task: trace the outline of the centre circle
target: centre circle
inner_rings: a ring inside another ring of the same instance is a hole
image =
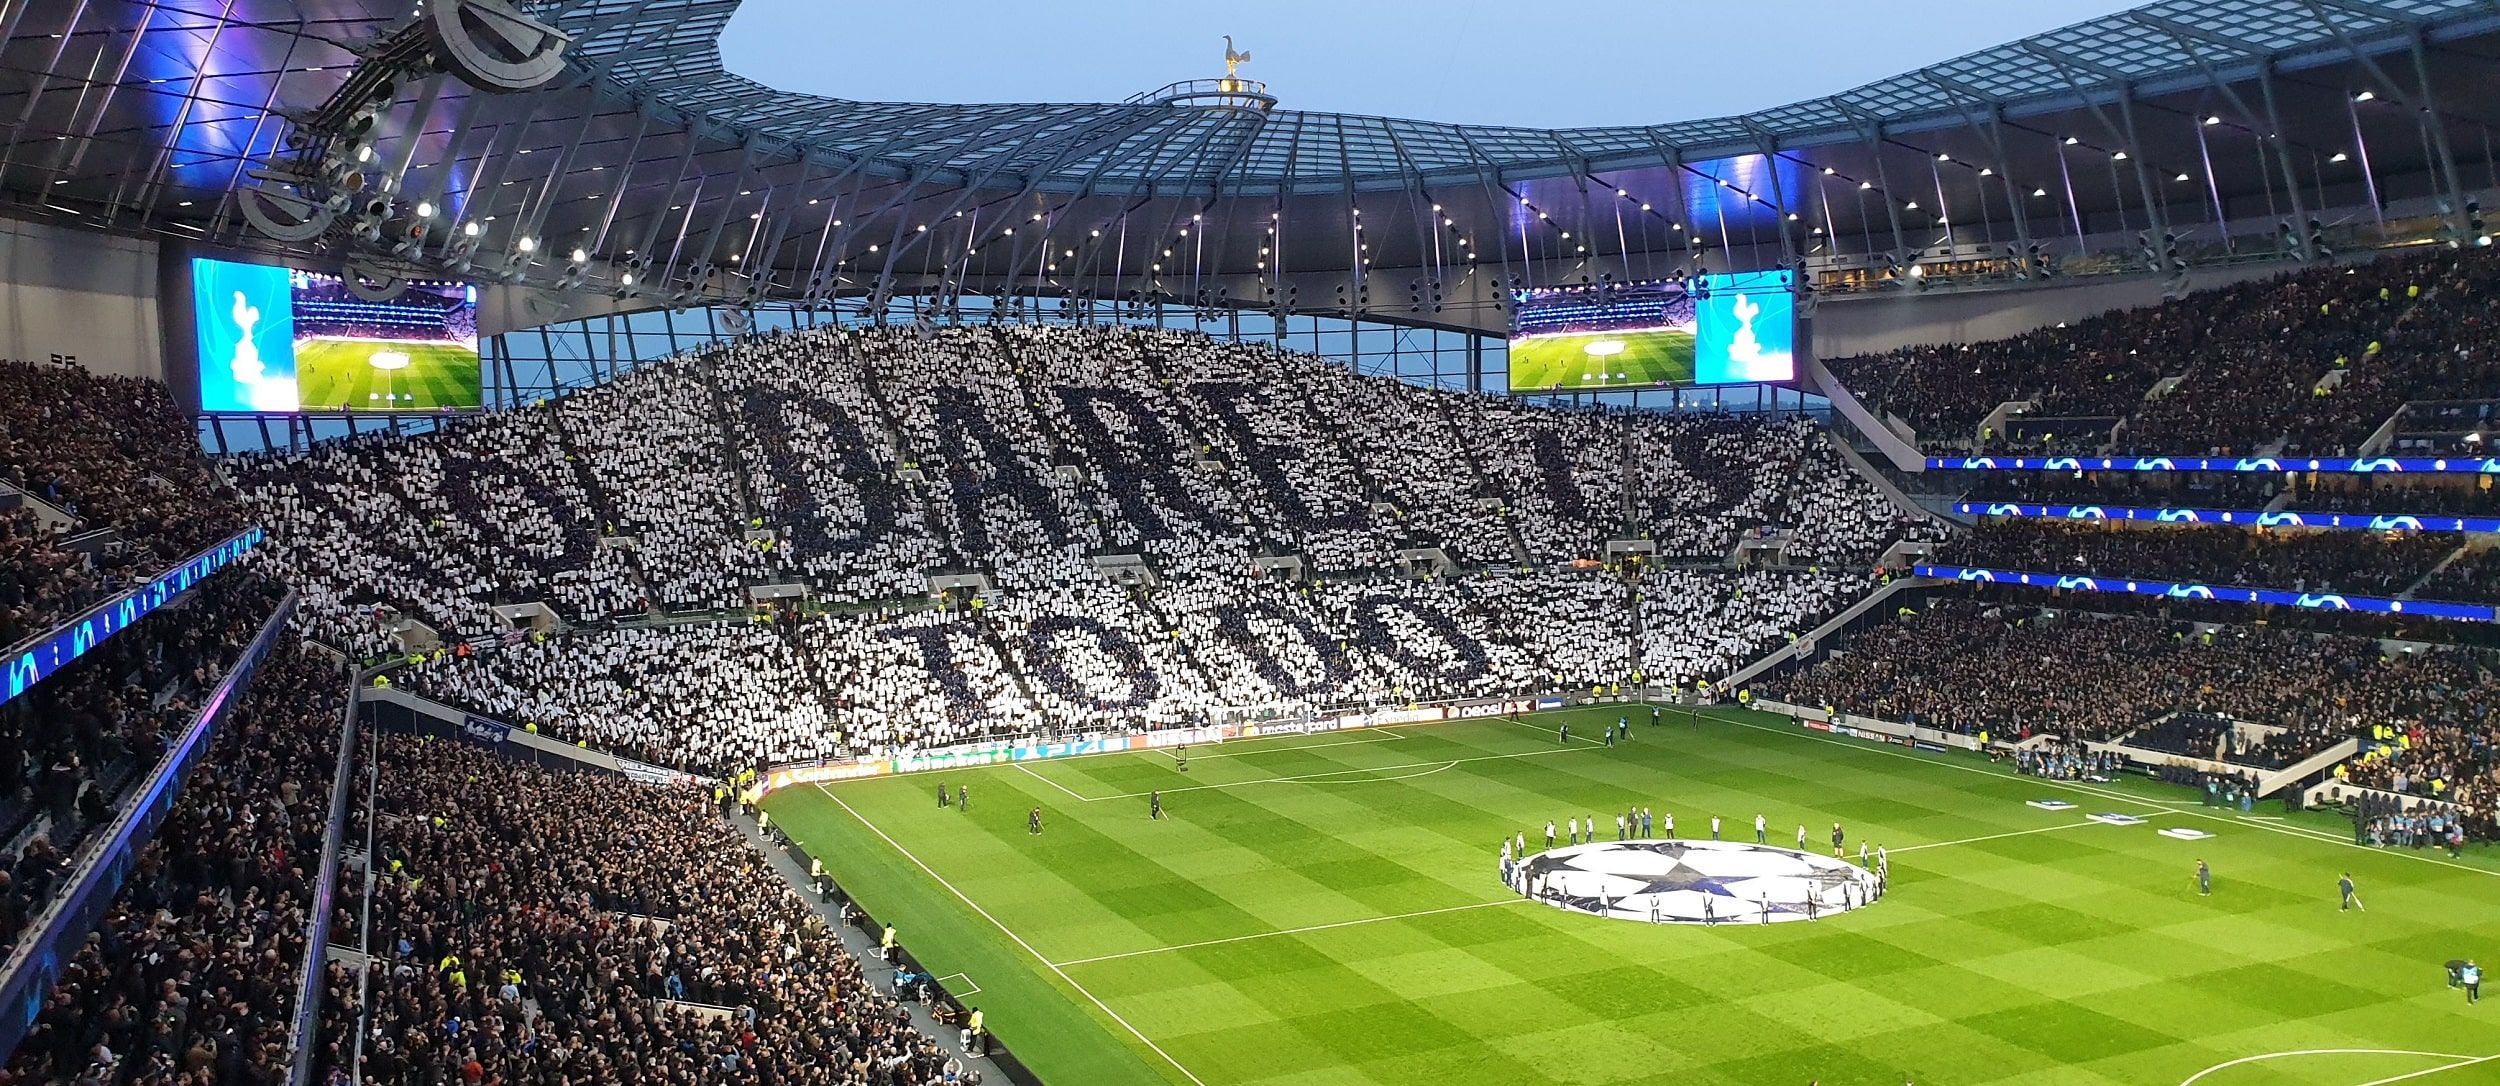
[[[1800,850],[1733,841],[1691,840],[1640,840],[1572,845],[1535,854],[1504,871],[1511,888],[1534,901],[1609,918],[1656,923],[1720,924],[1804,921],[1861,907],[1882,896],[1882,878],[1841,858],[1820,856]]]

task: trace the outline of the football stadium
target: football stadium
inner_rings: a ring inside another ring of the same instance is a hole
[[[2479,991],[2500,935],[2500,259],[2491,241],[2500,10],[2478,0],[2050,0],[2020,5],[1772,0],[1744,13],[1776,41],[1678,40],[1671,87],[1628,93],[1661,39],[1537,13],[1279,3],[1253,10],[963,4],[944,13],[771,0],[83,1],[0,5],[0,644],[0,1082],[106,1086],[1513,1086],[2444,1086],[2500,1082],[2500,1037]]]

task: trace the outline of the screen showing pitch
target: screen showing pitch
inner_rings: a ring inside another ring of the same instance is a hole
[[[307,411],[426,412],[479,409],[483,403],[474,286],[442,282],[413,283],[389,302],[360,299],[337,276],[196,257],[191,264],[202,410],[209,412],[284,412]]]
[[[1509,348],[1510,385],[1514,392],[1534,392],[1793,380],[1794,300],[1790,273],[1775,271],[1626,285],[1601,293],[1589,287],[1533,291],[1516,294]]]

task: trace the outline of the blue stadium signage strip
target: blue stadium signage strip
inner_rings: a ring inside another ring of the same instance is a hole
[[[291,591],[254,637],[115,820],[81,847],[54,902],[33,921],[0,970],[0,1058],[13,1051],[34,1025],[66,962],[73,956],[135,868],[137,858],[170,811],[187,776],[207,750],[209,741],[241,698],[261,662],[279,641],[299,598]]]
[[[1926,470],[2035,471],[2239,472],[2250,473],[2318,472],[2344,474],[2406,473],[2421,474],[2500,474],[2500,457],[2392,458],[2217,457],[2171,456],[2101,457],[2053,456],[2048,457],[2002,456],[1998,457],[1928,457],[1925,462]]]
[[[2312,593],[2274,589],[1980,568],[1922,564],[1914,567],[1917,575],[1981,583],[2012,584],[2051,589],[2136,594],[2180,599],[2281,605],[2310,609],[2394,614],[2490,623],[2500,618],[2492,605],[2418,600],[2401,600],[2351,595]]]
[[[145,584],[104,601],[73,620],[21,644],[8,652],[5,688],[0,690],[0,705],[15,699],[54,673],[203,580],[241,558],[265,538],[264,528],[246,528],[156,576]]]
[[[2403,514],[2393,515],[2292,511],[2225,510],[1995,502],[1960,502],[1954,507],[1962,514],[1994,517],[2070,519],[2272,527],[2301,527],[2376,531],[2430,531],[2500,533],[2500,517],[2471,517]]]

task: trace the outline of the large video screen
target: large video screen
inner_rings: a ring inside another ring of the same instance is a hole
[[[480,409],[483,403],[474,286],[444,282],[415,282],[390,301],[374,302],[355,296],[338,277],[276,267],[195,257],[191,266],[202,411],[217,413],[276,413],[305,411],[432,412]]]
[[[1790,273],[1775,271],[1625,285],[1602,294],[1588,287],[1520,292],[1515,301],[1509,347],[1510,386],[1514,392],[1576,391],[1596,389],[1785,381],[1794,379],[1794,297]]]

